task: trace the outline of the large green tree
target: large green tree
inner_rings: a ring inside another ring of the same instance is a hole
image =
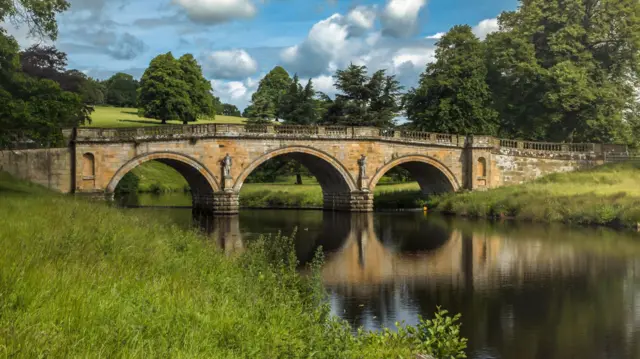
[[[199,109],[194,105],[190,98],[189,84],[184,79],[184,73],[179,63],[174,57],[171,52],[165,54],[159,55],[153,59],[141,78],[138,101],[140,108],[140,113],[146,117],[151,118],[160,119],[163,124],[168,120],[180,120],[184,123],[196,120]]]
[[[454,27],[437,42],[436,61],[427,65],[426,71],[421,75],[418,87],[410,90],[404,98],[407,117],[414,127],[424,131],[464,134],[475,134],[496,135],[498,128],[497,113],[492,107],[492,96],[486,81],[487,73],[484,54],[484,48],[482,42],[473,34],[470,26],[465,25]]]
[[[211,83],[203,76],[201,67],[193,56],[192,54],[185,54],[178,60],[183,74],[182,78],[188,85],[188,91],[190,99],[198,117],[203,116],[210,117],[215,116],[216,112],[215,104],[211,95],[212,89]]]
[[[372,76],[368,75],[366,66],[359,66],[352,64],[344,70],[338,70],[334,76],[335,81],[334,85],[341,92],[336,95],[335,100],[330,100],[326,96],[322,96],[325,105],[327,105],[324,122],[349,125],[388,127],[394,125],[395,119],[400,113],[401,109],[400,100],[400,93],[401,87],[395,77],[387,75],[385,70],[376,71]]]
[[[280,66],[275,66],[260,82],[258,88],[252,96],[250,111],[247,111],[247,116],[251,122],[265,122],[274,119],[281,119],[282,115],[280,111],[282,98],[286,93],[292,81],[287,71]]]
[[[223,107],[222,115],[229,116],[233,116],[240,117],[241,113],[238,108],[234,105],[226,103],[225,104],[224,102]]]
[[[70,91],[64,91],[56,80],[44,77],[32,76],[23,70],[17,42],[0,28],[0,104],[0,146],[20,144],[39,144],[50,145],[59,143],[62,139],[60,129],[64,127],[74,127],[90,121],[89,116],[92,108],[85,105],[80,95]],[[64,68],[57,68],[61,73],[65,72]]]
[[[105,81],[106,91],[107,89],[106,98],[106,103],[113,106],[120,107],[137,107],[137,92],[139,85],[138,81],[130,74],[120,72],[115,74]]]
[[[631,142],[631,110],[637,101],[635,91],[639,86],[640,62],[640,3],[636,0],[522,0],[518,10],[501,14],[499,18],[500,32],[487,36],[488,79],[502,123],[501,134],[505,136],[572,142],[593,141],[611,142],[616,141]]]
[[[308,81],[305,87],[301,85],[298,77],[296,73],[288,89],[281,98],[279,112],[284,122],[288,124],[309,125],[317,123],[319,121],[314,90],[312,80]]]

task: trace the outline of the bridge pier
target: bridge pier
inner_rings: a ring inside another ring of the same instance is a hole
[[[323,193],[323,200],[324,203],[323,208],[326,210],[355,212],[373,212],[373,193],[369,191],[351,191],[353,192],[341,193]]]
[[[231,215],[239,213],[239,196],[238,192],[224,191],[219,192],[207,193],[203,194],[199,193],[192,193],[193,209],[198,212],[210,212],[214,214]]]

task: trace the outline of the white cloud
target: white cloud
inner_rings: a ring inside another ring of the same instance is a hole
[[[186,11],[187,15],[192,21],[209,24],[215,24],[241,18],[251,18],[256,14],[257,10],[254,4],[251,0],[172,0],[173,3],[181,7]]]
[[[258,67],[256,60],[251,57],[245,50],[236,49],[235,50],[217,51],[206,54],[203,61],[203,67],[206,75],[212,78],[221,79],[232,79],[243,78],[252,75],[257,71]]]
[[[218,96],[223,103],[229,103],[237,106],[242,111],[249,103],[251,99],[251,95],[257,90],[259,83],[259,79],[256,79],[248,77],[242,81],[233,81],[211,80],[213,91],[215,96]]]
[[[349,26],[342,15],[338,14],[334,14],[328,18],[320,21],[312,26],[305,40],[301,43],[283,50],[281,54],[281,59],[293,72],[297,72],[301,75],[308,75],[313,76],[318,75],[326,70],[330,62],[334,61],[342,56],[341,55],[348,51],[347,45],[349,34]]]
[[[481,39],[484,40],[488,34],[498,31],[499,27],[497,17],[492,19],[486,19],[482,21],[472,28],[473,33]]]
[[[360,33],[373,28],[375,24],[376,14],[376,7],[358,6],[349,11],[346,17],[347,23],[352,27],[351,32],[356,32]]]
[[[420,11],[426,4],[426,0],[388,0],[387,4],[384,9],[381,16],[383,27],[383,32],[388,35],[395,37],[405,37],[413,34],[416,30],[418,22],[418,18]]]
[[[439,32],[433,35],[427,36],[426,39],[433,39],[438,40],[442,38],[446,33],[447,32]]]
[[[404,65],[409,64],[414,67],[420,68],[424,68],[428,63],[435,61],[435,48],[404,48],[396,52],[395,56],[393,56],[392,61],[394,68],[399,69]]]

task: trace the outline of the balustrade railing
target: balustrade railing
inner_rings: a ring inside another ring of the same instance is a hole
[[[626,150],[626,145],[605,145],[585,143],[574,144],[525,141],[495,138],[486,136],[468,137],[447,134],[395,129],[384,129],[369,127],[358,127],[331,125],[327,126],[311,126],[264,124],[203,124],[183,126],[178,125],[151,127],[110,129],[92,128],[81,128],[77,130],[77,137],[82,140],[105,140],[159,138],[194,137],[219,136],[223,137],[246,136],[258,135],[267,137],[272,136],[320,138],[378,138],[395,141],[418,142],[446,146],[462,147],[467,143],[482,147],[512,149],[540,152],[587,153],[622,152]]]

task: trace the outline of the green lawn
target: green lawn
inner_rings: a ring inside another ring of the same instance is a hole
[[[109,128],[122,127],[158,126],[162,124],[159,120],[138,117],[136,108],[119,108],[113,107],[95,106],[95,111],[91,114],[92,123],[86,126],[89,127]],[[220,115],[216,115],[214,120],[208,119],[200,119],[194,124],[217,123],[244,123],[245,119],[241,117],[228,116]],[[169,121],[168,124],[180,124],[183,122],[177,121]]]
[[[3,357],[12,358],[296,358],[354,359],[413,358],[418,353],[428,353],[443,357],[451,355],[436,355],[458,341],[458,330],[455,326],[436,331],[446,319],[434,324],[424,322],[409,331],[355,332],[347,323],[331,317],[317,267],[308,277],[297,274],[293,242],[281,237],[269,238],[253,242],[244,253],[229,257],[213,246],[210,238],[167,224],[152,214],[146,215],[48,192],[40,187],[24,183],[0,171],[0,313],[0,348]]]
[[[456,194],[448,194],[429,200],[429,206],[442,212],[477,217],[510,217],[530,221],[558,221],[568,223],[606,225],[617,227],[635,227],[640,221],[640,166],[632,164],[617,164],[602,166],[588,170],[566,173],[553,174],[523,185],[503,187],[483,192],[468,192]]]

